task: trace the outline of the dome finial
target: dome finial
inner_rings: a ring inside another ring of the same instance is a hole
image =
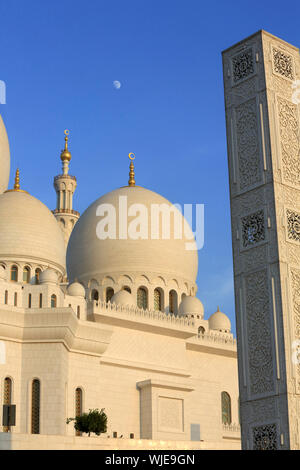
[[[14,190],[18,190],[16,191],[20,190],[20,181],[19,172],[19,168],[17,168],[15,177]]]
[[[60,157],[63,163],[63,174],[68,174],[69,168],[69,163],[71,159],[71,154],[68,148],[68,139],[69,131],[67,128],[64,132],[65,136],[65,146],[64,150],[61,151],[61,155]]]
[[[131,160],[130,164],[130,168],[129,177],[128,185],[132,187],[133,186],[135,186],[135,176],[134,165],[133,161],[135,158],[135,154],[131,152],[131,153],[128,154],[129,159]]]
[[[20,173],[19,168],[17,168],[15,176],[15,180],[13,189],[7,190],[6,189],[5,193],[17,191],[18,192],[22,192],[27,193],[27,191],[21,190],[20,187]]]

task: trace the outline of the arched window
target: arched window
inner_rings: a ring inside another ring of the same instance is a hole
[[[4,302],[7,306],[8,302],[8,292],[9,291],[5,290]]]
[[[77,318],[80,319],[80,306],[77,306]]]
[[[230,395],[226,392],[223,391],[221,394],[222,414],[222,423],[225,424],[231,424],[231,400]]]
[[[15,292],[14,295],[14,306],[17,306],[17,292]]]
[[[23,282],[28,283],[30,282],[30,268],[27,266],[26,265],[23,269]]]
[[[107,288],[106,291],[106,302],[111,302],[111,300],[114,294],[114,289],[112,288]]]
[[[34,379],[32,383],[32,393],[31,414],[31,433],[34,434],[39,434],[40,432],[40,382],[38,379]]]
[[[35,283],[37,286],[40,282],[40,279],[41,269],[39,268],[38,267],[35,271]]]
[[[7,376],[4,380],[4,387],[3,404],[6,405],[10,405],[12,401],[12,380],[8,377]],[[10,431],[10,427],[8,426],[4,426],[3,428],[3,432],[8,432]]]
[[[122,290],[128,291],[127,292],[131,293],[131,291],[130,287],[126,286],[124,286],[123,285]]]
[[[148,306],[148,298],[147,291],[144,287],[140,287],[137,292],[137,304],[138,308],[146,310]]]
[[[93,289],[91,293],[91,300],[96,301],[100,300],[99,299],[99,294],[98,290],[94,289]]]
[[[57,298],[55,294],[54,294],[52,295],[51,296],[51,308],[56,308],[57,304]]]
[[[175,290],[171,290],[169,293],[169,312],[173,314],[176,314],[177,312],[177,294]]]
[[[16,282],[18,281],[18,267],[14,265],[11,268],[11,281]]]
[[[31,308],[32,302],[32,296],[30,293],[28,296],[28,308]]]
[[[160,289],[156,288],[154,291],[154,310],[162,311],[162,294]]]
[[[198,335],[203,335],[205,332],[205,328],[203,326],[199,326],[198,331]]]
[[[75,395],[75,416],[81,416],[82,412],[82,391],[80,388],[76,388]],[[80,437],[81,433],[80,431],[76,431],[76,435]]]

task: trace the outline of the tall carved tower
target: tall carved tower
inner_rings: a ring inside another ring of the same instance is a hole
[[[69,163],[71,159],[71,154],[68,148],[68,137],[69,131],[65,130],[65,147],[60,156],[62,163],[62,174],[58,175],[54,178],[54,186],[57,196],[57,201],[56,208],[53,212],[63,232],[66,246],[67,246],[72,229],[80,216],[79,212],[73,210],[73,197],[77,184],[76,177],[68,174],[69,170]]]
[[[300,449],[300,364],[296,347],[300,342],[300,141],[299,137],[300,105],[299,81],[300,77],[300,58],[298,49],[264,31],[260,31],[223,52],[223,65],[230,188],[233,254],[234,260],[235,292],[242,435],[242,444],[244,449]]]

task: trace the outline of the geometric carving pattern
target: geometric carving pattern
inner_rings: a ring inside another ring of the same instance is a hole
[[[158,424],[159,430],[163,430],[177,432],[183,432],[183,400],[179,399],[164,397],[159,396],[158,399]]]
[[[32,394],[31,415],[31,433],[34,434],[39,434],[40,432],[40,381],[36,379],[32,381]]]
[[[276,424],[268,424],[270,425],[265,425],[254,427],[252,431],[253,433],[253,450],[277,450],[278,446],[277,441],[277,429]]]
[[[288,78],[292,80],[294,80],[293,68],[292,57],[274,48],[273,51],[273,63],[274,71],[279,74],[286,78]]]
[[[257,113],[256,98],[240,105],[236,109],[236,124],[237,146],[239,165],[239,170],[240,188],[244,189],[261,181],[261,170],[259,154],[259,145],[258,130]]]
[[[272,335],[270,317],[270,307],[267,270],[264,270],[252,273],[245,277],[246,287],[246,309],[248,337],[248,360],[249,368],[250,390],[252,395],[264,394],[274,390],[274,373],[272,355]]]
[[[254,66],[253,53],[251,48],[249,48],[236,56],[232,58],[233,79],[234,83],[235,83],[245,78],[254,73]]]
[[[265,231],[264,218],[264,214],[263,209],[257,212],[242,218],[242,238],[244,247],[252,246],[261,241],[265,240]]]
[[[287,221],[288,225],[287,226],[288,238],[298,242],[300,242],[300,214],[290,210],[287,210]]]
[[[297,106],[282,98],[278,97],[277,101],[278,103],[279,124],[280,132],[281,148],[283,172],[283,176],[286,182],[295,185],[300,185],[300,144],[298,132],[299,132],[299,124],[297,112]]]
[[[294,269],[294,267],[291,271],[291,286],[292,290],[293,312],[294,332],[293,339],[296,340],[300,340],[300,270]],[[296,364],[296,392],[299,393],[300,391],[300,364]]]

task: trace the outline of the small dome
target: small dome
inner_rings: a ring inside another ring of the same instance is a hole
[[[6,280],[6,272],[5,268],[1,265],[0,266],[0,281],[3,280],[3,281]]]
[[[0,114],[0,165],[1,169],[0,178],[0,193],[3,193],[7,189],[9,180],[10,166],[10,154],[9,143],[7,134],[5,126]]]
[[[58,282],[58,278],[56,273],[53,269],[49,268],[45,269],[40,275],[40,284],[50,283],[51,284],[57,284]]]
[[[71,296],[84,297],[85,297],[85,290],[83,286],[79,283],[77,282],[73,282],[75,283],[70,284],[67,289],[67,294]]]
[[[220,311],[218,306],[218,310],[215,313],[210,316],[209,321],[209,327],[211,330],[215,330],[229,333],[231,329],[231,323],[227,315]]]
[[[193,296],[185,296],[180,304],[179,309],[179,315],[194,315],[194,318],[198,316],[202,319],[204,315],[204,308],[202,303],[197,297]]]
[[[136,303],[134,298],[132,294],[125,290],[120,290],[120,291],[114,294],[111,300],[111,303],[114,303],[118,305],[129,306],[136,306]]]
[[[65,272],[65,246],[62,232],[54,216],[51,212],[41,201],[21,190],[12,190],[0,195],[0,260],[16,262],[36,263],[53,268],[62,274]]]

